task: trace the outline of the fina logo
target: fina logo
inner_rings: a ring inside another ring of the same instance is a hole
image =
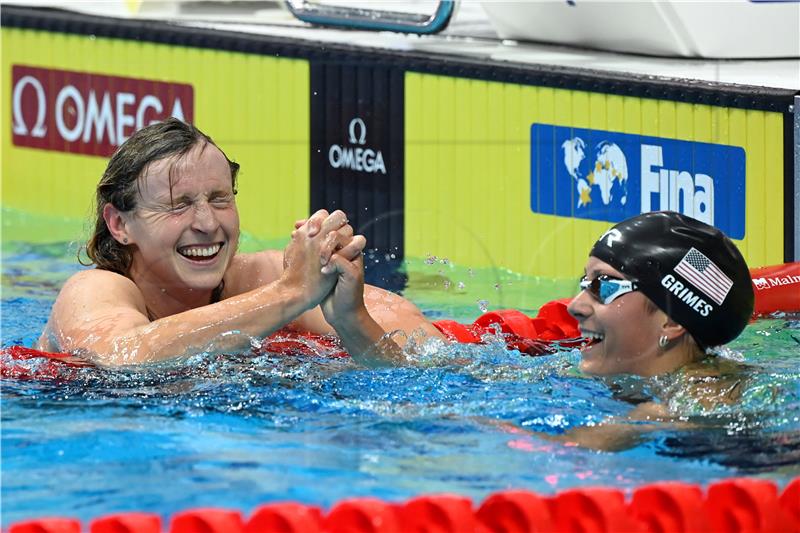
[[[359,116],[351,120],[348,127],[349,145],[343,147],[337,144],[331,145],[329,149],[329,163],[333,169],[346,168],[354,171],[387,174],[383,157],[381,150],[376,151],[370,148],[363,148],[366,142],[367,130],[365,123]]]
[[[711,176],[701,173],[693,175],[685,170],[663,168],[663,150],[661,146],[642,144],[641,149],[641,212],[661,210],[679,211],[688,216],[714,226],[714,181]],[[652,195],[658,193],[658,205],[651,201]],[[682,195],[683,201],[679,210],[679,201]]]
[[[746,155],[744,147],[555,125],[532,123],[531,128],[531,153],[530,210],[535,213],[588,220],[616,222],[647,212],[661,210],[675,211],[717,227],[733,239],[741,239],[745,237]]]
[[[613,202],[625,205],[627,198],[627,182],[628,178],[627,161],[623,152],[616,144],[606,141],[601,141],[595,148],[596,156],[594,164],[588,173],[581,175],[580,167],[585,158],[585,141],[579,137],[574,137],[563,142],[561,146],[564,153],[564,164],[568,172],[576,182],[578,200],[577,207],[582,208],[587,206],[593,201],[592,194],[594,190],[599,190],[602,203],[607,206]]]
[[[641,178],[641,195],[640,212],[663,210],[677,211],[709,224],[714,225],[714,183],[711,176],[700,173],[694,175],[684,170],[664,168],[662,145],[640,144]],[[586,209],[597,199],[595,191],[599,192],[599,200],[602,205],[623,208],[628,200],[628,165],[626,155],[616,143],[604,140],[596,144],[594,162],[587,172],[580,171],[585,158],[586,142],[580,137],[572,137],[561,144],[564,165],[575,183],[577,198],[577,210]],[[653,195],[657,195],[657,201],[653,202]]]

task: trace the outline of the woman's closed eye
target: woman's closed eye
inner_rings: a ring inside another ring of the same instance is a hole
[[[169,205],[169,211],[175,213],[180,213],[188,209],[192,204],[192,202],[188,200],[178,200]]]
[[[220,195],[212,196],[209,201],[213,205],[221,207],[226,207],[231,205],[234,200],[234,196],[230,194]]]

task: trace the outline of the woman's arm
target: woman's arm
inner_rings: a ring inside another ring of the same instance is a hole
[[[68,280],[55,302],[48,325],[39,346],[83,354],[104,365],[118,365],[162,360],[203,350],[236,351],[249,348],[252,339],[269,335],[320,302],[330,291],[336,281],[335,274],[322,273],[319,258],[322,250],[328,245],[325,234],[310,235],[306,227],[295,231],[284,255],[285,269],[278,280],[215,303],[150,321],[142,293],[130,279],[115,273],[99,270],[83,271]]]
[[[668,429],[688,429],[693,427],[690,423],[681,421],[670,415],[663,405],[652,402],[646,402],[636,406],[624,417],[615,417],[609,418],[594,426],[580,426],[571,428],[561,434],[553,434],[524,430],[507,422],[500,422],[494,421],[493,424],[517,433],[521,432],[549,441],[601,451],[613,452],[620,451],[634,447],[642,442],[650,432]]]

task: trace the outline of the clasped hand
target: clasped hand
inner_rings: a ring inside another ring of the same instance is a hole
[[[363,261],[362,252],[366,244],[365,236],[355,234],[345,215],[340,209],[329,214],[326,210],[319,210],[308,219],[297,221],[289,243],[284,252],[284,275],[303,289],[309,308],[320,305],[327,322],[334,326],[352,318],[364,310],[363,294],[364,288]]]

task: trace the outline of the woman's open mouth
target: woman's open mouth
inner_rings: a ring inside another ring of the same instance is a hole
[[[582,331],[582,334],[584,338],[584,348],[592,347],[604,341],[605,335],[603,334],[594,332]]]
[[[180,255],[194,262],[208,262],[214,259],[219,253],[223,246],[223,243],[213,243],[215,244],[201,245],[196,245],[180,246],[177,250]]]

